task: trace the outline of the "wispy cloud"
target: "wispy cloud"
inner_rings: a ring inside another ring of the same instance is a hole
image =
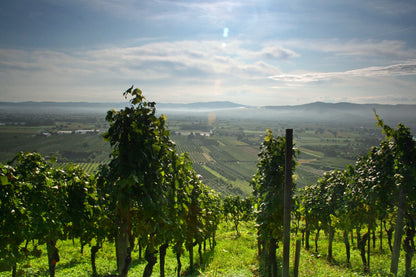
[[[411,60],[405,63],[391,65],[380,67],[382,66],[377,66],[358,69],[341,72],[313,72],[298,74],[282,74],[271,76],[270,78],[277,81],[285,82],[291,84],[305,84],[313,82],[330,81],[328,80],[340,79],[344,80],[354,78],[367,78],[390,77],[403,76],[416,75],[416,60]]]
[[[149,74],[141,74],[140,78],[149,79],[159,79],[168,77],[193,78],[219,77],[223,76],[247,79],[265,78],[271,73],[280,71],[277,67],[266,62],[271,59],[285,59],[297,55],[292,51],[277,47],[273,49],[265,48],[261,48],[257,51],[244,49],[239,41],[233,41],[224,46],[218,41],[182,41],[178,42],[170,42],[152,43],[137,47],[107,49],[88,52],[87,56],[98,63],[102,63],[103,68],[108,67],[109,63],[113,67],[124,68],[134,74],[140,68]],[[153,70],[154,74],[150,74]]]
[[[304,103],[315,101],[338,102],[373,103],[414,103],[416,99],[414,92],[416,69],[416,60],[410,60],[405,62],[383,66],[374,66],[338,72],[314,72],[283,74],[274,75],[269,78],[276,83],[272,86],[278,94],[291,95]]]
[[[407,46],[405,42],[396,40],[383,40],[379,41],[375,40],[360,40],[356,39],[350,40],[335,39],[319,40],[311,40],[298,40],[288,41],[283,44],[289,47],[297,49],[305,49],[309,51],[315,51],[325,53],[331,53],[335,55],[355,56],[370,57],[383,57],[405,59],[415,58],[416,54],[416,50]]]

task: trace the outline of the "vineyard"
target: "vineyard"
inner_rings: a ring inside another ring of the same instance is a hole
[[[192,131],[188,136],[176,135],[171,137],[166,127],[166,117],[155,114],[155,103],[146,101],[140,90],[132,87],[123,94],[131,99],[130,106],[118,111],[112,110],[107,113],[108,131],[102,136],[111,147],[111,156],[92,162],[75,162],[57,161],[53,156],[46,158],[36,152],[19,152],[9,161],[0,164],[0,215],[2,219],[0,237],[1,270],[15,276],[63,276],[69,268],[89,276],[126,276],[130,274],[148,276],[196,276],[205,274],[209,276],[280,276],[282,272],[281,259],[281,245],[285,234],[283,226],[284,183],[287,169],[296,173],[302,164],[308,164],[300,172],[318,175],[325,167],[313,167],[317,159],[328,158],[329,162],[341,167],[342,161],[334,159],[331,143],[338,140],[341,133],[326,132],[324,135],[335,139],[324,139],[331,147],[325,148],[313,138],[315,145],[301,141],[298,146],[306,153],[300,160],[296,146],[293,152],[285,137],[277,136],[268,129],[257,150],[253,150],[256,137],[243,137],[239,128],[238,138],[224,133],[221,137],[196,135]],[[292,246],[296,239],[301,239],[303,248],[301,257],[304,261],[298,269],[302,276],[376,275],[415,276],[414,263],[416,224],[416,145],[410,129],[401,124],[394,130],[376,115],[377,125],[387,136],[357,158],[354,164],[341,169],[324,172],[316,182],[296,189],[296,177],[292,186],[293,200],[290,231]],[[215,265],[217,257],[221,257],[226,269]],[[243,260],[239,266],[226,260]],[[73,260],[65,260],[66,253],[72,253]],[[348,148],[350,140],[342,138]],[[195,128],[198,124],[190,124],[189,128]],[[317,268],[317,264],[327,270]]]
[[[395,270],[398,276],[414,276],[415,272],[412,266],[414,247],[414,186],[407,186],[402,223],[403,246],[397,244],[393,234],[400,232],[396,197],[400,197],[394,178],[412,180],[408,170],[413,170],[415,145],[406,128],[402,125],[396,131],[380,122],[392,139],[383,141],[366,155],[359,158],[355,166],[350,166],[344,171],[333,171],[325,173],[316,184],[300,189],[296,195],[292,212],[291,242],[293,246],[296,239],[301,239],[303,248],[301,256],[300,276],[346,276],[359,274],[386,275],[392,270],[389,266],[396,246],[405,257],[398,256]],[[159,274],[193,276],[198,272],[211,276],[218,274],[229,276],[278,276],[281,256],[282,217],[281,210],[277,205],[281,205],[283,175],[282,168],[285,140],[269,132],[262,145],[256,173],[250,183],[254,190],[254,197],[244,198],[237,196],[220,197],[195,179],[178,187],[164,188],[166,195],[174,192],[172,202],[174,214],[167,213],[170,219],[175,218],[175,223],[159,222],[169,230],[181,229],[184,235],[178,244],[174,235],[167,243],[137,229],[143,217],[140,206],[131,209],[131,220],[137,222],[131,225],[129,258],[137,260],[129,265],[131,274]],[[39,154],[21,153],[15,156],[13,164],[2,166],[1,175],[3,193],[2,210],[5,220],[2,229],[2,241],[8,242],[1,250],[6,256],[0,263],[1,270],[12,270],[14,276],[56,276],[67,276],[71,274],[78,276],[105,276],[119,272],[108,260],[116,260],[119,268],[119,259],[111,249],[112,241],[120,239],[108,220],[121,214],[111,212],[111,197],[106,182],[107,171],[105,164],[96,175],[89,176],[85,170],[95,171],[100,163],[86,163],[75,167],[71,164],[61,164],[57,167],[51,167]],[[173,173],[195,176],[185,155],[170,157],[179,162]],[[197,163],[193,166],[213,179],[222,177],[214,175],[221,169]],[[154,249],[157,244],[162,255],[158,258],[161,267],[149,272],[149,263],[154,263],[157,258],[148,251],[150,246]],[[234,254],[241,262],[240,267],[226,261]],[[401,148],[397,141],[402,141],[409,152],[396,152]],[[181,256],[189,261],[189,266],[182,268]],[[193,214],[183,206],[189,205],[198,214]],[[84,253],[88,250],[91,254],[90,265]],[[16,223],[22,227],[18,233],[13,227]],[[161,239],[166,236],[159,233],[166,229],[156,229]],[[260,176],[266,176],[279,179],[267,180]],[[404,162],[407,166],[393,166]],[[172,180],[181,180],[180,174]],[[400,169],[400,176],[393,173]],[[49,198],[49,202],[37,201]],[[197,232],[192,226],[200,226]],[[271,194],[266,191],[276,191]]]

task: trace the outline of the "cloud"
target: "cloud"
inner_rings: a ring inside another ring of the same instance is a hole
[[[165,2],[174,3],[178,6],[184,8],[191,10],[195,13],[202,15],[216,16],[225,14],[229,14],[233,12],[237,9],[247,6],[249,1],[245,2],[239,1],[197,1],[199,2],[191,1],[175,1],[173,2],[169,1]]]
[[[405,62],[383,66],[374,66],[339,72],[313,72],[286,74],[280,74],[269,77],[277,84],[270,86],[275,90],[277,94],[300,99],[304,103],[316,101],[337,102],[374,103],[384,103],[388,104],[407,103],[415,103],[414,89],[416,82],[416,60],[410,60]]]
[[[272,60],[281,60],[296,56],[295,52],[287,49],[276,47],[267,47],[256,50],[250,50],[244,49],[239,41],[229,42],[225,48],[217,41],[180,41],[178,42],[167,42],[151,43],[136,47],[115,47],[84,52],[76,52],[68,54],[56,51],[29,51],[0,49],[0,69],[4,71],[8,69],[21,70],[35,70],[50,72],[77,71],[83,74],[123,73],[129,76],[144,79],[160,79],[180,77],[186,79],[190,78],[217,77],[221,76],[234,77],[242,79],[249,79],[266,78],[272,74],[281,71],[267,61]]]
[[[115,0],[72,0],[77,5],[84,6],[91,10],[104,13],[111,16],[117,17],[123,20],[127,18],[132,21],[139,21],[146,20],[168,22],[174,24],[177,22],[182,22],[189,19],[208,22],[217,26],[223,24],[228,20],[232,20],[236,11],[249,5],[252,1],[241,2],[235,1],[182,1],[161,0],[149,1],[123,0],[125,1]]]
[[[98,63],[102,63],[102,68],[114,67],[123,68],[133,74],[139,69],[143,70],[140,75],[140,78],[149,79],[162,79],[168,77],[173,78],[178,77],[187,79],[191,78],[218,77],[224,76],[245,79],[265,78],[272,73],[281,71],[276,67],[268,64],[266,59],[263,61],[258,58],[263,56],[263,49],[256,51],[242,48],[240,42],[236,41],[227,44],[225,48],[217,41],[182,41],[178,42],[169,42],[151,43],[136,47],[122,48],[115,48],[91,51],[86,54],[90,58]],[[281,58],[286,58],[289,54],[280,54]],[[273,59],[277,59],[279,54],[277,52]]]
[[[0,93],[2,99],[18,101],[26,100],[89,101],[119,101],[121,96],[117,92],[133,84],[139,87],[156,102],[179,102],[229,100],[245,104],[287,104],[298,99],[308,102],[318,99],[332,99],[346,101],[345,97],[355,102],[376,99],[392,99],[389,95],[393,93],[401,94],[400,99],[411,99],[414,89],[416,70],[416,60],[412,59],[383,66],[369,66],[351,70],[318,72],[318,70],[297,73],[281,71],[286,66],[299,68],[305,57],[305,53],[298,51],[294,44],[274,41],[254,44],[243,40],[228,39],[226,44],[221,40],[193,40],[156,42],[142,41],[131,47],[109,47],[86,51],[19,50],[0,49],[0,80],[3,89]],[[331,48],[337,56],[343,48],[340,43]],[[365,94],[367,98],[359,98]]]
[[[268,46],[270,47],[265,47],[255,54],[257,59],[276,60],[280,60],[294,58],[300,56],[295,51],[283,47],[275,46]]]
[[[330,39],[328,40],[294,40],[285,42],[284,45],[297,49],[305,49],[309,51],[315,51],[325,53],[332,53],[336,55],[354,56],[371,57],[384,57],[404,59],[410,59],[416,57],[416,50],[413,48],[408,48],[405,42],[396,40],[383,40],[379,41],[375,40],[359,40],[355,39],[351,40]]]
[[[79,97],[87,91],[91,92],[81,98],[93,97],[92,90],[97,94],[112,91],[133,83],[141,87],[145,87],[153,92],[166,99],[178,92],[184,92],[183,99],[192,94],[201,96],[214,88],[214,84],[218,82],[222,85],[216,88],[218,96],[224,95],[230,91],[241,91],[243,86],[259,90],[271,82],[268,76],[279,73],[280,69],[276,65],[276,61],[283,60],[296,56],[295,52],[285,48],[259,45],[257,49],[246,49],[243,42],[236,40],[230,40],[225,47],[220,41],[189,41],[157,42],[149,43],[134,47],[112,47],[80,52],[65,52],[46,50],[22,50],[0,49],[0,79],[3,89],[2,95],[15,98],[19,95],[25,100],[24,91],[30,89],[37,92],[30,96],[35,97],[50,99],[54,89],[63,92],[60,97],[64,98],[64,91],[69,98]],[[179,101],[177,96],[173,100]]]
[[[416,75],[416,60],[411,60],[406,63],[397,64],[381,67],[382,66],[377,66],[358,69],[341,72],[314,72],[298,74],[282,74],[271,76],[270,78],[277,81],[286,82],[290,84],[304,84],[308,83],[315,82],[327,81],[337,79],[342,79],[344,80],[354,78],[367,78],[390,77]]]

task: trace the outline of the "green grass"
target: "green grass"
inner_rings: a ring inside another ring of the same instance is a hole
[[[354,247],[351,248],[351,259],[350,257],[351,266],[346,263],[345,245],[344,245],[341,232],[338,232],[335,237],[333,245],[333,253],[334,261],[330,262],[326,260],[328,243],[327,237],[326,237],[321,230],[321,235],[319,241],[318,253],[315,253],[314,242],[314,234],[311,234],[311,238],[310,243],[311,249],[308,251],[302,248],[301,252],[299,276],[325,276],[329,277],[336,276],[388,276],[389,272],[391,255],[387,245],[387,240],[384,236],[383,243],[383,251],[380,251],[378,241],[377,239],[376,248],[373,249],[373,242],[371,242],[370,273],[366,274],[363,272],[362,263],[359,250]],[[398,276],[404,276],[404,253],[402,250],[400,260]],[[291,249],[291,263],[294,258],[294,249]],[[295,245],[295,236],[292,236],[292,245]],[[416,261],[414,257],[413,262],[413,268]]]
[[[182,262],[183,276],[253,276],[251,271],[256,270],[256,245],[254,223],[252,222],[247,224],[243,223],[238,238],[231,224],[220,224],[217,236],[217,246],[211,251],[207,243],[206,251],[203,254],[203,263],[199,264],[198,247],[194,247],[194,253],[195,271],[189,272],[189,258],[186,252],[182,257]],[[91,276],[92,272],[90,261],[90,247],[86,246],[84,249],[84,254],[80,254],[80,245],[78,241],[73,242],[68,240],[66,241],[60,241],[56,244],[60,254],[60,261],[57,265],[56,270],[56,277],[63,276],[76,277],[87,276]],[[46,250],[44,245],[38,247],[42,252],[42,256],[38,258],[31,257],[18,265],[18,272],[19,276],[48,276],[48,270]],[[103,248],[97,254],[97,258],[96,263],[99,276],[104,276],[110,274],[116,274],[116,262],[114,245],[109,243],[105,243]],[[141,276],[146,265],[146,261],[139,258],[139,253],[137,247],[132,254],[132,264],[129,272],[129,276]],[[165,268],[166,272],[166,276],[175,276],[175,272],[177,264],[175,254],[168,248]],[[159,262],[154,266],[153,276],[159,276]],[[10,276],[10,271],[1,271],[0,276]],[[29,249],[32,249],[32,244],[29,244]],[[1,269],[5,270],[4,265]]]
[[[189,272],[189,258],[186,254],[182,256],[182,276],[259,276],[260,269],[257,254],[256,230],[254,226],[254,222],[242,223],[240,227],[240,236],[237,236],[233,224],[223,222],[219,227],[217,234],[217,246],[211,251],[208,245],[203,255],[203,262],[200,263],[197,246],[194,250],[195,271]],[[314,234],[311,234],[310,244],[312,248],[308,251],[301,247],[299,276],[335,277],[344,276],[388,276],[391,256],[387,245],[387,241],[384,237],[383,251],[380,251],[378,241],[375,249],[371,249],[370,271],[367,275],[363,273],[361,258],[357,249],[351,248],[351,265],[347,265],[345,259],[345,250],[340,231],[336,234],[333,246],[334,262],[328,262],[326,258],[327,244],[327,237],[321,232],[317,254],[314,250]],[[82,276],[91,276],[90,249],[87,245],[84,249],[84,254],[80,254],[80,246],[78,241],[73,242],[69,241],[59,241],[57,245],[60,255],[60,261],[57,265],[56,272],[56,277],[63,276],[75,277]],[[19,276],[48,276],[46,251],[44,246],[39,246],[43,253],[41,257],[37,258],[32,257],[18,265]],[[96,263],[99,276],[104,276],[110,274],[116,274],[116,267],[114,245],[106,242],[103,248],[97,254],[97,259]],[[132,253],[133,261],[128,276],[141,276],[146,264],[145,260],[139,259],[137,247]],[[175,276],[176,262],[175,256],[169,248],[166,258],[166,276]],[[300,238],[300,232],[297,236],[292,233],[290,264],[290,269],[293,273],[293,268],[296,238]],[[404,254],[402,250],[398,276],[404,276]],[[278,261],[282,261],[282,242],[277,251]],[[154,266],[153,276],[159,276],[159,263]],[[0,276],[10,276],[10,271],[1,271]],[[413,258],[413,266],[416,262],[416,258]],[[29,244],[29,249],[32,249],[32,244]],[[0,262],[0,268],[5,269]]]

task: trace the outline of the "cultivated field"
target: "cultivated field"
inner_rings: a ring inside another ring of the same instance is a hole
[[[294,128],[294,142],[299,151],[298,159],[299,165],[295,173],[297,177],[297,187],[302,187],[315,182],[326,171],[336,169],[344,169],[347,164],[355,162],[356,158],[378,143],[383,136],[379,130],[373,125],[349,127],[336,124],[309,123],[295,122],[263,121],[259,119],[241,120],[234,118],[223,118],[212,121],[200,116],[176,116],[168,117],[168,127],[171,132],[171,139],[176,143],[179,153],[187,152],[197,173],[202,175],[204,183],[224,194],[237,194],[245,196],[252,192],[249,183],[256,170],[257,153],[268,128],[275,134],[284,136],[285,128]],[[110,149],[109,143],[103,140],[102,135],[108,127],[104,119],[105,114],[47,114],[43,115],[23,114],[3,114],[0,118],[0,162],[7,162],[19,151],[39,152],[46,157],[55,157],[59,166],[71,163],[78,164],[89,173],[94,173],[100,165],[109,161]],[[80,133],[79,130],[90,130],[90,133]]]

